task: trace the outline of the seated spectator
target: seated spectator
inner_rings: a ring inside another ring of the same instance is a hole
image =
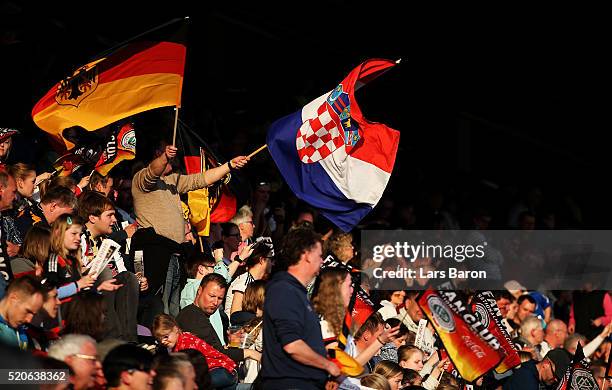
[[[96,292],[88,291],[84,291],[74,296],[72,300],[64,305],[67,305],[67,312],[65,316],[65,323],[61,333],[64,335],[69,334],[80,334],[89,336],[98,342],[102,341],[109,331],[104,320],[105,304],[104,298]]]
[[[25,276],[21,278],[15,279],[9,284],[5,295],[0,301],[0,342],[24,350],[28,349],[29,343],[25,325],[32,321],[33,317],[42,307],[44,300],[44,292],[39,282],[31,276]]]
[[[418,371],[411,369],[403,368],[402,386],[404,387],[412,385],[417,386],[421,386],[422,381],[422,377],[420,375]]]
[[[0,128],[0,164],[5,165],[9,157],[13,142],[12,136],[16,135],[20,135],[20,131],[16,129],[10,128]]]
[[[227,286],[224,278],[216,273],[212,273],[203,278],[194,303],[184,308],[179,314],[176,319],[179,327],[183,330],[191,333],[204,341],[218,351],[222,351],[236,363],[242,361],[246,358],[260,359],[260,354],[255,351],[236,348],[224,348],[219,338],[210,321],[210,317],[220,306],[223,300]],[[225,328],[224,334],[228,333]]]
[[[226,315],[230,318],[232,313],[242,310],[242,302],[245,291],[249,284],[255,281],[266,278],[270,274],[272,265],[272,258],[274,254],[272,244],[262,240],[257,242],[252,248],[252,254],[245,260],[246,271],[233,280],[226,295],[225,310]]]
[[[197,294],[197,290],[199,289],[201,281],[205,276],[213,272],[215,262],[214,258],[208,256],[200,252],[196,252],[187,259],[186,265],[188,278],[186,284],[181,292],[180,299],[180,305],[181,309],[193,303]]]
[[[417,371],[424,378],[428,373],[429,375],[426,380],[422,382],[421,386],[429,390],[435,390],[439,383],[440,375],[449,364],[448,358],[441,361],[431,370],[431,373],[428,372],[428,367],[425,366],[424,360],[424,353],[417,347],[405,345],[399,348],[398,351],[398,362],[401,367]],[[437,359],[437,354],[434,354],[428,361],[428,365],[432,359]]]
[[[235,255],[232,259],[232,254],[238,251],[240,243],[240,232],[238,226],[232,223],[223,223],[221,226],[223,249],[222,251],[213,251],[216,264],[213,272],[220,274],[226,279],[227,283],[230,283],[234,274],[242,262],[244,262],[251,254],[251,246],[247,245],[242,247],[238,255]]]
[[[1,216],[7,244],[7,252],[10,257],[14,257],[23,243],[24,238],[21,233],[17,228],[15,222],[17,216],[24,211],[24,209],[33,207],[34,203],[30,199],[32,198],[35,187],[36,177],[36,173],[33,167],[22,163],[18,163],[8,167],[8,174],[13,177],[15,181],[17,191],[15,200],[12,206],[12,210]]]
[[[103,370],[107,383],[109,389],[126,390],[139,390],[150,389],[153,384],[153,380],[155,373],[151,368],[153,361],[153,355],[148,351],[135,345],[129,344],[123,344],[112,349],[105,357],[103,363]]]
[[[13,207],[13,202],[15,198],[16,188],[15,180],[6,170],[4,166],[0,165],[0,219],[3,219],[3,213],[5,213]],[[0,297],[1,299],[4,295],[7,283],[13,278],[10,261],[10,255],[4,251],[0,251]],[[6,234],[3,231],[0,235],[0,247],[5,248],[9,245],[8,243]],[[0,228],[2,228],[2,223],[0,223]]]
[[[388,381],[390,386],[390,390],[399,390],[401,386],[403,379],[403,371],[401,367],[396,363],[388,361],[383,360],[376,365],[374,369],[373,373],[383,375]]]
[[[183,332],[178,326],[176,322],[171,316],[164,314],[159,314],[154,321],[153,332],[154,336],[160,344],[174,352],[178,352],[187,349],[195,349],[201,352],[206,359],[213,387],[226,387],[238,382],[235,374],[236,364],[232,359],[217,350],[198,337],[188,332]]]
[[[263,309],[265,298],[265,290],[266,282],[262,280],[259,280],[252,283],[247,287],[245,292],[242,306],[242,310],[233,313],[230,319],[230,324],[237,326],[241,326],[250,321],[256,318],[262,318],[263,314]]]
[[[391,387],[387,379],[382,375],[373,373],[365,376],[361,378],[360,382],[361,386],[364,386],[371,389],[380,390],[391,390]]]
[[[193,390],[197,389],[197,385],[195,381],[196,377],[194,368],[186,354],[179,352],[157,356],[152,367],[156,374],[153,385],[154,390],[158,389],[171,390]]]
[[[96,382],[98,370],[102,368],[97,356],[96,343],[94,339],[86,335],[70,334],[63,337],[49,348],[48,356],[55,359],[63,361],[69,365],[75,374],[70,378],[75,390],[83,390],[92,388]]]
[[[115,290],[103,292],[106,305],[106,314],[104,318],[110,337],[122,339],[128,341],[137,341],[137,312],[133,308],[138,307],[139,291],[145,291],[148,287],[147,279],[142,275],[137,275],[127,270],[121,253],[118,249],[109,264],[99,275],[97,283],[111,280],[122,287]],[[79,215],[86,223],[81,237],[81,261],[85,266],[89,266],[98,253],[98,249],[102,244],[103,240],[113,233],[113,226],[116,222],[114,206],[108,198],[97,192],[87,192],[79,198]]]
[[[528,317],[521,323],[520,330],[521,335],[514,343],[523,350],[531,352],[534,359],[538,361],[542,360],[541,349],[542,349],[541,344],[544,339],[544,331],[542,327],[542,320],[536,317]]]
[[[215,261],[210,255],[204,254],[196,250],[187,261],[187,271],[188,277],[187,282],[180,295],[180,305],[181,309],[194,303],[202,279],[207,275],[213,272]],[[229,321],[221,310],[217,309],[210,317],[210,321],[222,345],[226,345],[223,323]]]
[[[43,266],[49,257],[50,253],[50,242],[51,234],[48,228],[41,226],[33,226],[26,235],[20,250],[18,257],[11,260],[11,266],[15,277],[19,277],[25,274],[33,274],[37,276],[42,276]]]
[[[382,307],[378,310],[384,320],[396,317],[398,314],[399,309],[404,303],[406,295],[405,291],[387,291],[385,295],[383,300],[379,301]]]
[[[45,227],[49,228],[52,223],[59,217],[65,214],[72,214],[77,207],[77,199],[74,193],[68,188],[61,186],[55,186],[48,189],[42,197],[40,202],[37,206],[27,209],[16,218],[15,225],[23,238],[32,225],[39,224]]]
[[[61,303],[58,297],[58,293],[57,288],[49,283],[43,283],[43,289],[45,292],[45,296],[43,304],[40,310],[34,316],[27,329],[28,335],[34,344],[34,348],[43,351],[47,350],[51,342],[59,339],[59,310]]]
[[[181,351],[181,352],[187,355],[194,368],[196,377],[195,380],[199,390],[213,390],[210,377],[209,370],[206,360],[204,356],[199,350],[195,349],[185,349]]]
[[[397,354],[398,348],[406,344],[406,341],[409,335],[409,331],[405,325],[400,323],[400,320],[396,318],[390,318],[385,321],[389,327],[394,328],[399,326],[399,331],[394,340],[386,344],[382,347],[378,356],[380,360],[388,360],[393,362],[398,363],[398,356]]]
[[[340,232],[334,232],[325,242],[324,253],[333,255],[336,259],[344,264],[348,263],[352,260],[355,255],[355,252],[353,244],[353,239],[352,234],[348,233]]]
[[[522,363],[520,368],[514,370],[513,374],[503,383],[503,390],[537,390],[544,386],[551,386],[557,383],[564,375],[566,370],[570,363],[571,359],[570,355],[564,349],[554,349],[547,353],[543,360],[539,362],[532,360]]]
[[[59,298],[63,300],[75,294],[79,291],[86,288],[90,288],[95,284],[95,280],[94,276],[90,275],[81,276],[81,242],[80,237],[83,225],[82,221],[79,217],[67,214],[63,214],[54,221],[51,230],[51,253],[49,258],[45,263],[43,269],[43,277],[52,283],[58,285]],[[114,280],[110,279],[103,282],[96,287],[97,291],[113,291],[121,286],[113,284]]]
[[[379,313],[372,313],[362,325],[355,333],[354,337],[348,337],[347,344],[345,351],[364,367],[367,372],[372,372],[376,362],[372,359],[380,350],[386,344],[394,341],[399,331],[399,326],[394,328],[386,329],[385,324]]]
[[[552,319],[547,325],[545,332],[544,340],[541,344],[542,348],[541,354],[544,355],[549,351],[553,349],[563,347],[565,340],[568,336],[568,332],[566,324],[562,321],[557,319]]]
[[[524,320],[534,315],[535,309],[537,304],[534,298],[529,295],[521,295],[517,301],[518,308],[516,313],[512,319],[508,319],[508,324],[512,327],[513,331],[510,335],[514,337],[519,337],[519,330],[521,325]]]

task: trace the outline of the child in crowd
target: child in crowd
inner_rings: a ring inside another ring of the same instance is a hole
[[[237,382],[236,371],[236,363],[226,355],[218,351],[201,339],[191,333],[182,331],[173,317],[165,314],[160,314],[155,317],[152,331],[154,336],[160,344],[173,352],[177,352],[187,349],[195,349],[201,352],[205,357],[210,373],[213,388],[223,388]]]

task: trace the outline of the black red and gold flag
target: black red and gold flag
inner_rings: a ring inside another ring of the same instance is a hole
[[[502,374],[515,367],[520,365],[521,361],[517,351],[508,333],[501,322],[503,318],[495,300],[495,297],[491,291],[482,291],[474,296],[473,303],[473,312],[483,325],[496,337],[500,344],[500,348],[503,352],[505,356],[502,362],[494,369],[497,373]]]
[[[53,86],[38,102],[32,110],[32,117],[37,126],[51,135],[53,139],[70,149],[75,145],[63,136],[63,130],[77,126],[89,131],[93,131],[132,115],[159,107],[174,106],[180,107],[186,56],[185,34],[186,24],[184,19],[177,19],[133,41],[128,42],[117,49],[78,68],[70,75]]]
[[[197,230],[199,236],[209,236],[210,223],[228,222],[235,214],[237,209],[237,199],[231,192],[228,186],[232,176],[228,175],[225,180],[205,188],[188,193],[188,206],[190,210],[190,222]],[[180,120],[177,130],[177,146],[182,153],[187,174],[203,173],[208,169],[219,166],[218,159],[207,144],[192,130]]]
[[[433,325],[445,348],[451,361],[463,379],[469,382],[473,382],[497,366],[503,360],[503,353],[499,350],[500,345],[498,339],[483,326],[467,307],[460,296],[455,291],[437,290],[430,288],[421,294],[417,301],[422,311]]]

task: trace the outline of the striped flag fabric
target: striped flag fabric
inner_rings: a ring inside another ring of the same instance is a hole
[[[181,19],[177,19],[156,32],[124,45],[111,53],[79,67],[67,77],[55,84],[38,102],[32,110],[32,117],[36,125],[69,149],[75,145],[63,136],[63,130],[77,126],[89,131],[93,131],[127,117],[144,111],[167,106],[180,106],[186,55],[185,35],[186,23]],[[168,34],[163,39],[159,39],[163,34]]]

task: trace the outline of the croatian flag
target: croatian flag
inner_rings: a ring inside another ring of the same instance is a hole
[[[380,59],[370,59],[356,67],[337,87],[309,103],[300,110],[276,121],[271,125],[267,135],[267,144],[270,152],[281,173],[296,196],[319,210],[326,217],[344,231],[350,231],[379,201],[389,180],[394,164],[399,141],[399,132],[381,123],[371,122],[364,118],[354,96],[354,91],[395,65],[395,61]]]

